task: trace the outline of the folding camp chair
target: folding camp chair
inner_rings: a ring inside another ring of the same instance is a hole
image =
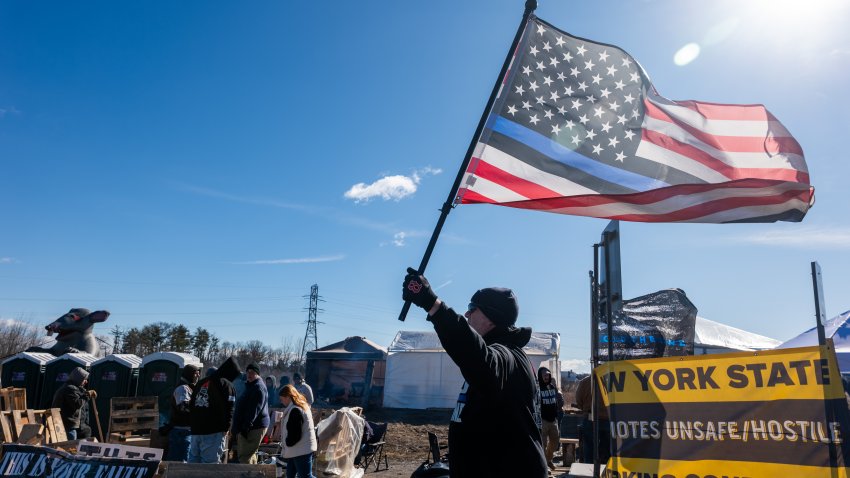
[[[386,470],[389,468],[388,463],[388,459],[383,449],[385,442],[385,437],[388,423],[376,423],[368,422],[373,432],[372,437],[367,440],[362,451],[362,456],[364,472],[368,469],[371,463],[375,463],[375,472],[380,470],[381,463],[382,459]]]

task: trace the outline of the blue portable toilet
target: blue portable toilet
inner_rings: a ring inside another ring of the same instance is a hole
[[[2,377],[0,381],[4,387],[26,388],[27,408],[36,408],[40,401],[46,364],[55,358],[52,354],[37,352],[21,352],[6,359],[2,363]]]
[[[47,362],[45,369],[44,380],[41,393],[40,408],[49,408],[52,404],[53,397],[56,391],[66,382],[71,371],[77,367],[81,367],[90,373],[90,367],[98,358],[88,353],[66,353]]]
[[[142,359],[140,377],[136,395],[140,397],[154,396],[158,397],[158,406],[160,418],[160,426],[168,422],[170,415],[170,398],[174,388],[178,385],[182,370],[187,364],[193,364],[203,370],[203,365],[197,357],[190,354],[175,352],[156,352],[146,356]]]
[[[89,388],[96,390],[98,395],[96,401],[99,418],[104,427],[108,424],[111,411],[111,399],[117,397],[134,397],[136,393],[142,358],[132,354],[112,354],[99,359],[92,363],[89,379]]]

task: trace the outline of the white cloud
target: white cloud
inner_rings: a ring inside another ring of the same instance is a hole
[[[399,247],[403,247],[405,244],[404,239],[405,241],[406,233],[403,231],[395,234],[392,242],[395,246]]]
[[[367,202],[374,198],[379,197],[385,200],[400,200],[415,193],[424,175],[435,175],[440,174],[443,170],[429,167],[427,167],[414,171],[410,176],[400,175],[392,175],[386,176],[370,184],[362,183],[357,183],[344,193],[344,197],[351,199],[358,203],[363,202]]]
[[[0,257],[0,264],[10,264],[19,262],[14,258],[10,257],[9,257]]]
[[[233,264],[244,265],[258,265],[281,264],[296,264],[313,263],[330,262],[343,260],[345,256],[341,254],[332,256],[300,258],[278,259],[262,260],[239,262],[233,262]]]
[[[590,364],[588,360],[584,359],[566,359],[561,361],[561,371],[567,371],[572,370],[573,372],[580,373],[590,373]]]
[[[8,114],[18,114],[22,113],[13,106],[9,106],[11,107],[6,107],[0,108],[0,118],[4,117]]]
[[[733,237],[733,241],[769,246],[798,247],[808,249],[850,249],[850,227],[843,228],[801,227],[787,230],[774,230],[742,236]]]

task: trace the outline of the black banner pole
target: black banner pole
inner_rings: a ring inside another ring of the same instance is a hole
[[[519,27],[507,55],[470,144],[446,201],[441,208],[441,213],[419,266],[418,270],[420,274],[424,273],[439,235],[447,217],[453,206],[460,185],[485,124],[505,77],[529,17],[537,7],[537,0],[526,0],[524,13]],[[399,316],[397,320],[404,321],[411,305],[410,301],[405,301]]]

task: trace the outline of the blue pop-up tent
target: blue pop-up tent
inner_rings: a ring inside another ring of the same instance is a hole
[[[850,373],[850,310],[824,322],[824,330],[826,338],[832,338],[837,356],[839,368],[842,373]],[[776,348],[787,348],[811,346],[818,344],[818,336],[816,327],[812,327],[799,335],[781,344]]]

